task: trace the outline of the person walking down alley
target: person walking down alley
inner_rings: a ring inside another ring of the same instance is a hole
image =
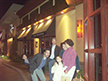
[[[61,48],[57,45],[56,44],[57,41],[55,37],[53,37],[52,40],[52,46],[50,47],[50,51],[49,64],[49,79],[50,77],[49,81],[54,81],[52,80],[52,76],[51,69],[53,65],[54,65],[56,56],[58,56],[61,50]]]
[[[23,58],[25,62],[29,64],[31,76],[32,77],[32,81],[38,81],[37,75],[41,81],[46,81],[45,75],[44,74],[42,70],[42,66],[43,68],[46,64],[48,60],[46,59],[49,57],[50,53],[50,49],[46,49],[44,53],[45,54],[37,54],[33,56],[34,57],[30,59],[26,57],[28,56],[24,55],[23,54]]]

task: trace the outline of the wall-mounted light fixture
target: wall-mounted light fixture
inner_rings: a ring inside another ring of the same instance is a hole
[[[62,9],[61,14],[62,14],[66,13],[68,10],[68,8],[67,8],[63,10]]]
[[[28,25],[28,28],[32,27],[30,26],[32,25]]]
[[[83,20],[77,20],[77,38],[81,38],[83,34],[82,21]]]
[[[38,22],[42,23],[44,20],[43,19]]]
[[[49,16],[46,18],[47,20],[52,18],[52,16]]]

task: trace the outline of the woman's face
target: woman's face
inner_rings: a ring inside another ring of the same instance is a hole
[[[71,47],[65,42],[65,44],[66,48],[67,48]]]
[[[57,56],[59,57],[56,57],[57,62],[61,62],[62,61],[61,57]]]
[[[62,47],[65,51],[67,49],[65,44],[62,44]]]

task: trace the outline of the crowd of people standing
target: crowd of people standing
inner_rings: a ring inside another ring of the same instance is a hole
[[[66,77],[68,78],[68,81],[72,81],[72,80],[74,77],[76,72],[79,72],[80,68],[79,58],[76,51],[73,48],[74,42],[70,39],[66,39],[62,44],[61,42],[61,47],[60,47],[57,45],[56,44],[57,41],[55,37],[53,38],[52,39],[52,46],[44,51],[44,54],[39,54],[39,53],[33,56],[33,58],[27,58],[27,56],[25,55],[23,55],[24,62],[29,65],[32,81],[38,81],[37,77],[38,75],[39,80],[42,81],[46,81],[46,79],[44,73],[42,69],[44,66],[45,68],[48,63],[49,69],[49,81],[62,81],[63,78]],[[62,51],[61,49],[62,47]]]

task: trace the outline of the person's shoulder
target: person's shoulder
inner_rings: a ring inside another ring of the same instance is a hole
[[[63,53],[64,51],[65,50],[61,50],[60,53]]]
[[[38,53],[33,56],[43,56],[43,54],[39,53]]]

